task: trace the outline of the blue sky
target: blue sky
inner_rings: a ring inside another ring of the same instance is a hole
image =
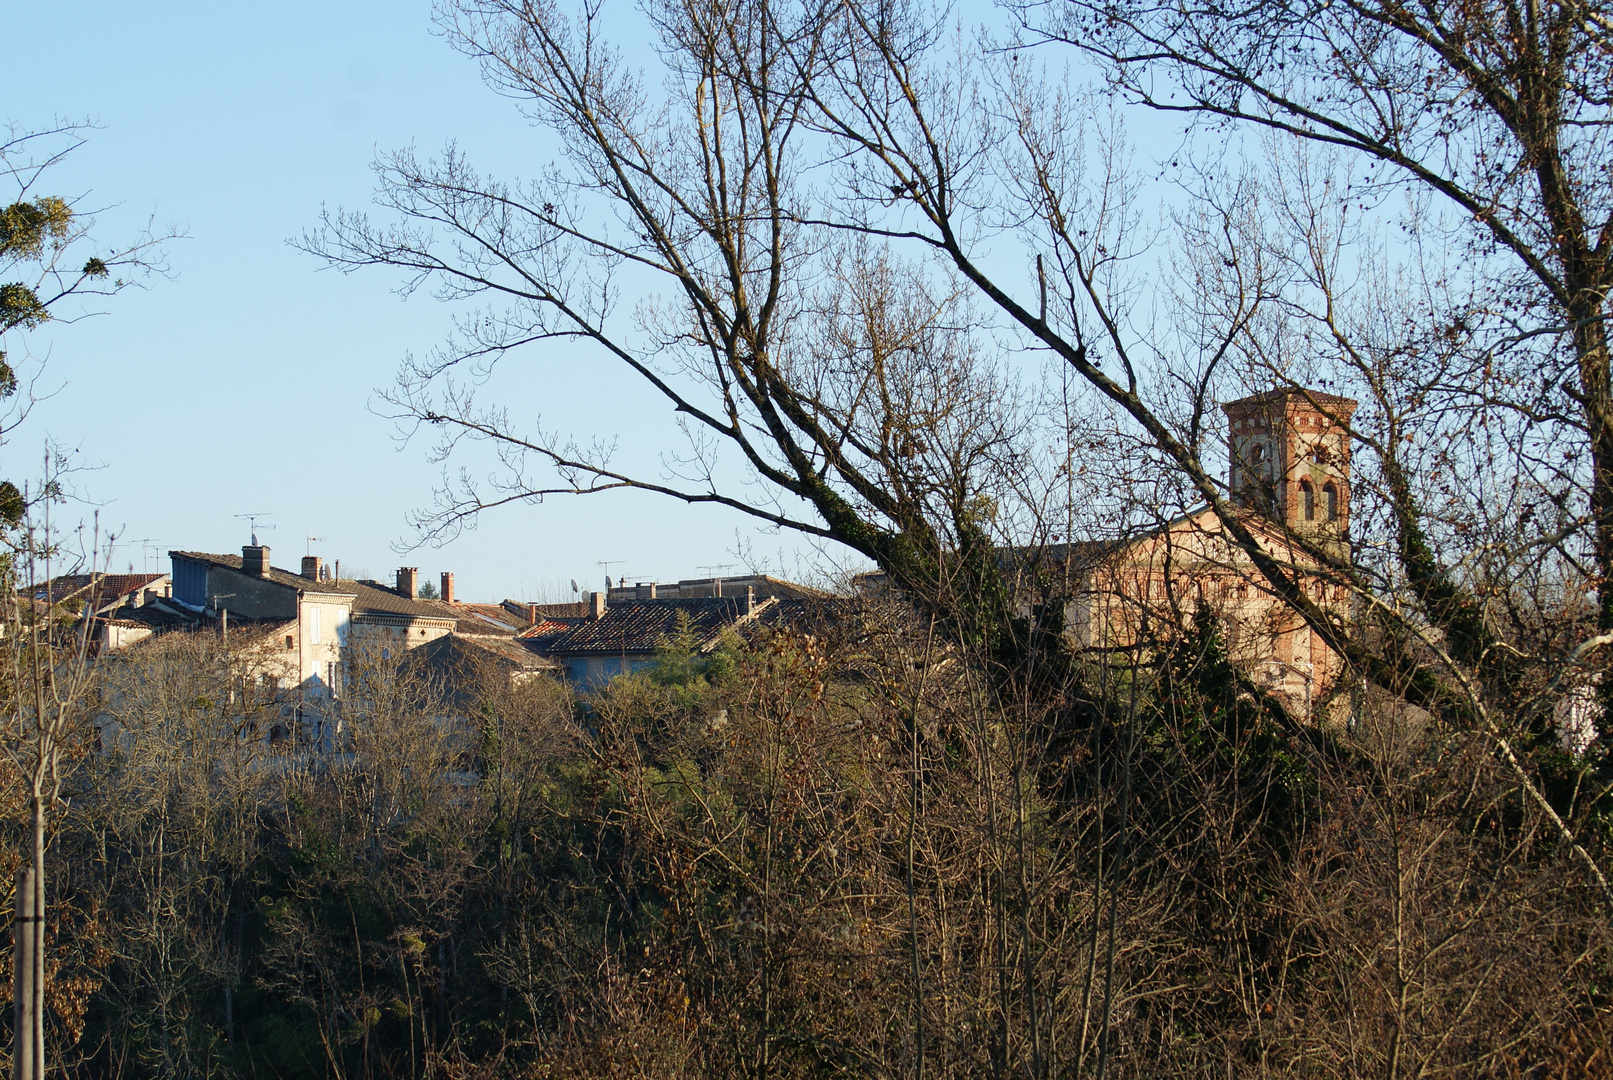
[[[366,408],[373,390],[391,382],[401,356],[427,351],[447,330],[449,311],[425,295],[401,302],[388,272],[336,275],[285,243],[315,222],[322,205],[368,206],[375,154],[412,143],[429,153],[453,137],[483,169],[531,175],[553,155],[545,138],[480,82],[476,68],[431,33],[429,2],[241,5],[75,3],[71,15],[37,6],[21,17],[48,21],[38,32],[16,34],[39,47],[10,50],[0,78],[5,119],[25,128],[86,118],[98,127],[44,189],[103,207],[97,235],[114,242],[134,234],[151,218],[188,234],[168,249],[173,276],[108,301],[96,317],[42,329],[9,344],[14,357],[26,348],[48,361],[42,385],[56,391],[0,450],[6,476],[27,476],[47,435],[99,468],[81,475],[76,486],[123,537],[113,567],[168,569],[157,549],[238,550],[248,531],[235,514],[265,511],[276,564],[293,567],[308,546],[352,569],[385,579],[397,565],[419,565],[427,579],[452,569],[462,599],[535,597],[601,583],[605,570],[647,581],[695,576],[747,545],[773,569],[795,574],[817,555],[797,538],[758,532],[737,514],[633,495],[562,499],[501,510],[448,546],[400,555],[391,546],[410,537],[404,515],[428,501],[437,471],[420,443],[399,448],[389,424]],[[511,408],[540,411],[547,426],[623,438],[625,449],[648,453],[669,425],[621,373],[561,347],[524,357],[511,382]]]

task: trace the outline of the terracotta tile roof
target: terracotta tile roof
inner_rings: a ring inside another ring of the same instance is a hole
[[[98,602],[115,599],[141,588],[148,587],[167,578],[167,574],[75,574],[60,576],[35,586],[32,590],[24,588],[18,590],[19,595],[29,595],[36,600],[57,603],[74,598],[89,600],[93,596]],[[91,593],[92,583],[95,587]]]
[[[555,670],[558,666],[555,662],[541,655],[519,639],[496,635],[457,635],[452,635],[463,647],[480,652],[523,670]]]
[[[1313,402],[1319,406],[1353,410],[1359,403],[1354,399],[1310,389],[1278,388],[1224,403],[1221,408],[1228,411],[1250,406],[1269,404],[1289,400],[1302,404]]]
[[[535,612],[537,620],[554,619],[583,619],[588,616],[590,605],[587,601],[547,604],[530,604],[506,598],[500,605],[507,615],[519,619],[522,625],[526,625],[530,617],[529,612]]]
[[[568,632],[542,644],[541,649],[549,655],[605,655],[654,653],[678,631],[680,615],[687,617],[689,627],[702,650],[713,648],[724,629],[759,618],[770,608],[780,604],[777,600],[759,601],[751,615],[746,615],[744,598],[723,597],[679,600],[635,600],[607,609],[600,619],[581,623]]]
[[[494,634],[513,635],[528,625],[525,616],[518,618],[499,605],[456,602],[451,604],[440,600],[420,601],[431,604],[443,617],[456,619],[455,634]]]
[[[545,619],[521,631],[516,637],[531,647],[545,652],[549,645],[581,624],[585,620],[575,619],[558,620],[554,619]]]

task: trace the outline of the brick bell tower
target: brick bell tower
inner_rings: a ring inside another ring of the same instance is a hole
[[[1352,399],[1309,390],[1279,389],[1227,403],[1222,407],[1230,422],[1229,488],[1235,503],[1262,511],[1295,534],[1341,545],[1340,555],[1346,555],[1350,504],[1350,440],[1345,428],[1359,404]]]

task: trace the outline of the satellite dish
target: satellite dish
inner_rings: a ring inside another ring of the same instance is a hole
[[[579,593],[580,591],[577,581],[575,579],[571,579],[570,584],[572,589],[574,593]]]

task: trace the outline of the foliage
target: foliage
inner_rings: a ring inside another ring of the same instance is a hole
[[[1230,662],[1211,618],[1127,662],[1088,667],[1060,704],[1006,698],[970,657],[898,606],[864,605],[808,632],[776,632],[702,656],[686,625],[669,637],[655,665],[576,702],[558,685],[483,671],[449,697],[422,666],[375,658],[342,706],[347,743],[330,756],[300,755],[269,732],[297,721],[257,677],[251,629],[218,638],[177,634],[143,643],[102,667],[102,751],[79,763],[56,844],[63,882],[97,926],[80,1054],[110,1075],[807,1077],[838,1073],[953,1076],[1236,1073],[1311,1076],[1319,1059],[1346,1073],[1411,1074],[1411,1065],[1483,1075],[1565,1075],[1606,1048],[1613,1028],[1599,997],[1608,924],[1533,807],[1470,737],[1408,723],[1390,702],[1367,703],[1353,732],[1298,728]]]

